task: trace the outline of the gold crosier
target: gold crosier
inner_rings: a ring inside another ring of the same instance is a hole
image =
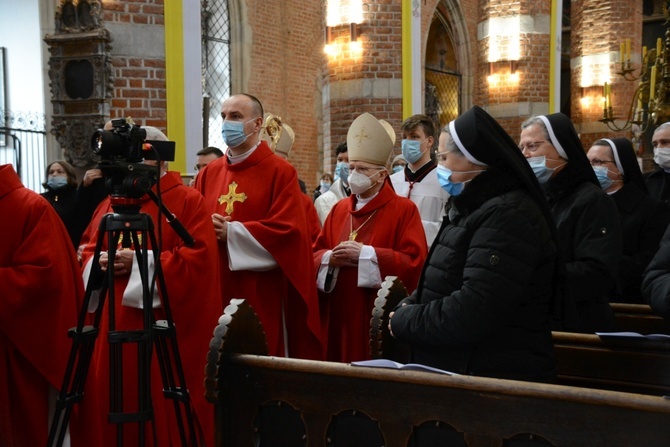
[[[226,204],[225,212],[229,215],[231,215],[233,211],[233,204],[236,202],[244,202],[247,198],[246,193],[237,193],[236,191],[238,184],[234,181],[229,184],[229,188],[228,193],[219,197],[218,201],[220,205]]]

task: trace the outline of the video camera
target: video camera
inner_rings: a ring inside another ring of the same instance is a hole
[[[111,120],[112,130],[98,129],[93,135],[91,141],[92,150],[100,159],[98,166],[101,170],[105,179],[105,188],[107,193],[114,197],[138,199],[147,193],[156,182],[160,174],[159,168],[143,163],[144,159],[159,159],[163,161],[174,161],[174,142],[146,140],[147,134],[146,130],[123,118]]]

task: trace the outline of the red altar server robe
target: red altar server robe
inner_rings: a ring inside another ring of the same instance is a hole
[[[355,241],[374,247],[382,282],[387,275],[398,276],[410,292],[416,287],[427,253],[427,245],[420,215],[415,204],[408,199],[396,195],[387,181],[376,197],[359,210],[355,212],[356,194],[339,201],[330,212],[314,247],[314,268],[319,269],[323,255],[343,241],[347,241],[352,230],[360,227]],[[360,361],[369,358],[370,321],[378,288],[358,287],[358,267],[340,267],[334,289],[329,293],[319,292],[327,336],[327,360],[342,362]]]
[[[76,256],[67,232],[52,206],[43,198],[24,187],[11,165],[1,165],[0,170],[0,226],[2,237],[0,244],[0,369],[0,446],[23,447],[43,446],[47,444],[49,387],[60,390],[71,346],[68,330],[77,324],[77,308],[83,297],[83,285]]]
[[[211,217],[204,206],[202,196],[192,188],[185,186],[178,172],[168,172],[159,180],[163,202],[180,221],[196,242],[189,248],[162,216],[162,250],[160,258],[167,288],[169,303],[176,329],[176,337],[187,386],[192,404],[194,419],[202,431],[207,446],[214,446],[213,406],[204,399],[204,371],[209,343],[223,309],[219,288],[216,240],[211,227]],[[109,300],[104,305],[101,324],[86,385],[86,392],[81,404],[81,421],[77,417],[71,425],[73,447],[92,445],[116,445],[116,425],[107,423],[109,408],[109,352],[107,343]],[[155,349],[152,356],[151,393],[158,446],[181,445],[172,402],[163,397],[160,370]],[[122,298],[129,276],[118,276],[115,281],[116,330],[142,329],[143,310],[122,305]],[[137,394],[137,358],[135,345],[124,345],[123,367],[124,371],[123,398],[125,412],[136,410]],[[86,240],[82,255],[82,262],[85,267],[93,256],[103,215],[114,212],[108,197],[97,208],[89,228],[90,239]],[[158,206],[147,196],[143,196],[141,212],[151,216],[158,239]],[[125,445],[135,445],[137,441],[136,424],[124,424]],[[163,305],[154,309],[155,320],[165,319]],[[104,235],[103,251],[107,250],[108,235]]]
[[[275,155],[265,141],[261,141],[258,147],[243,161],[230,165],[227,155],[212,162],[197,176],[195,187],[203,193],[209,212],[231,217],[231,222],[239,222],[244,228],[276,261],[277,267],[262,271],[246,269],[231,271],[229,261],[230,229],[228,243],[219,242],[219,261],[222,294],[226,303],[233,298],[246,299],[257,313],[264,328],[270,355],[286,356],[284,333],[287,334],[288,356],[300,358],[322,359],[322,350],[320,336],[321,330],[311,251],[312,244],[296,170],[285,160]]]

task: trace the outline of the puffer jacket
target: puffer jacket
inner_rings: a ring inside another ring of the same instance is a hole
[[[417,290],[397,307],[391,321],[393,334],[399,340],[412,345],[412,361],[458,373],[512,379],[550,382],[555,380],[555,364],[551,334],[551,309],[556,268],[557,251],[549,225],[540,209],[515,178],[503,172],[490,169],[473,179],[460,196],[452,198],[452,206],[428,257]]]

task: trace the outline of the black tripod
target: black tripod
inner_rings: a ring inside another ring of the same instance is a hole
[[[137,424],[138,446],[144,446],[147,439],[147,426],[154,418],[151,396],[151,360],[154,342],[162,379],[164,398],[172,400],[179,431],[182,446],[198,446],[198,437],[195,431],[190,401],[176,340],[176,331],[173,321],[159,255],[155,256],[155,281],[159,288],[165,320],[156,321],[153,310],[153,278],[149,278],[149,241],[155,250],[158,246],[151,216],[140,212],[139,200],[112,196],[113,214],[106,215],[101,222],[83,305],[79,315],[77,327],[70,330],[68,335],[74,340],[62,386],[56,404],[56,410],[50,430],[47,447],[62,446],[73,406],[84,397],[84,386],[100,324],[105,298],[109,296],[108,317],[109,321],[110,411],[108,418],[110,423],[116,424],[116,446],[122,447],[124,424]],[[114,294],[114,262],[117,246],[122,235],[121,243],[124,248],[134,246],[142,282],[143,328],[136,330],[116,330]],[[123,369],[123,347],[128,344],[136,344],[138,364],[137,370],[138,390],[137,412],[124,412],[123,391],[123,376],[129,372]],[[193,239],[178,221],[150,190],[150,196],[166,215],[170,224],[189,246],[193,244]],[[107,272],[100,270],[99,262],[105,234],[108,240],[109,260]],[[98,302],[93,314],[93,325],[85,325],[93,291],[99,292]]]

